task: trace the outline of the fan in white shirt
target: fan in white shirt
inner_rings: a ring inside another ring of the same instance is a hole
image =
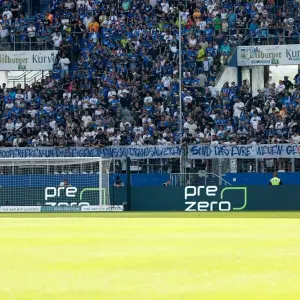
[[[183,20],[186,24],[189,14],[189,13],[188,9],[184,9],[186,10],[180,13],[181,15],[182,22]]]
[[[255,107],[253,104],[251,111],[251,113],[254,113],[256,110],[259,115],[260,113],[261,115],[262,111],[259,107]]]
[[[173,36],[170,34],[168,34],[164,32],[163,31],[162,35],[165,41],[167,42],[171,42],[173,40]],[[162,65],[164,65],[163,62]]]
[[[133,128],[133,132],[137,134],[140,133],[138,134],[143,134],[144,130],[142,126],[136,126]]]
[[[43,142],[48,138],[48,133],[42,128],[38,135]]]
[[[14,148],[15,147],[19,146],[19,144],[24,140],[21,138],[20,137],[18,134],[16,138],[14,138],[13,143]]]
[[[66,90],[63,94],[63,98],[67,97],[67,99],[71,99],[71,95],[73,95],[68,91]]]
[[[215,98],[219,95],[219,91],[218,88],[212,85],[211,84],[208,88],[209,91],[212,97]]]
[[[193,102],[193,97],[190,95],[189,90],[186,95],[184,97],[183,101],[185,105],[189,104]]]
[[[53,118],[53,120],[49,122],[49,125],[52,130],[55,130],[57,128],[57,124],[55,120]]]
[[[12,16],[12,12],[7,8],[6,7],[5,11],[4,11],[2,16],[4,17],[5,15],[7,18],[7,20],[11,20],[13,15]]]
[[[150,93],[147,93],[147,95],[144,99],[144,104],[151,104],[153,101],[153,99],[150,95]]]
[[[121,137],[120,136],[119,134],[115,133],[113,133],[115,134],[110,137],[109,138],[109,142],[113,143],[112,144],[112,146],[118,146],[120,142]]]
[[[238,98],[236,103],[235,103],[233,108],[234,110],[233,116],[236,117],[240,118],[238,117],[240,117],[244,107],[244,103]]]
[[[60,57],[59,63],[61,67],[62,70],[68,70],[70,62],[70,61],[67,57],[66,58],[64,53],[63,52],[61,59]]]
[[[35,127],[35,123],[32,119],[32,121],[28,122],[26,125],[27,128],[34,128]]]
[[[18,119],[15,124],[15,130],[17,130],[22,127],[23,124],[21,120]]]
[[[7,132],[11,133],[14,129],[15,128],[14,123],[10,120],[12,119],[8,119],[8,121],[5,126],[5,127],[7,131]]]
[[[23,100],[24,99],[24,95],[22,94],[21,90],[19,90],[15,97],[15,99],[19,100]]]
[[[120,89],[118,92],[118,96],[121,98],[127,97],[125,96],[130,93],[129,92],[128,90],[124,88],[125,89]]]
[[[300,135],[296,132],[295,131],[291,137],[292,142],[295,144],[299,144],[300,142]]]
[[[86,28],[88,28],[90,24],[91,23],[95,20],[94,19],[91,15],[87,15],[85,18],[84,16],[83,23],[84,24]]]
[[[276,88],[276,93],[279,94],[277,93],[281,93],[285,90],[285,86],[282,81],[279,81],[279,83],[277,87]]]
[[[258,126],[259,121],[261,121],[261,119],[255,112],[254,115],[250,120],[250,124],[252,125],[253,129],[254,129],[256,130]]]
[[[278,130],[282,130],[284,128],[284,124],[282,120],[279,118],[275,125],[275,129]]]
[[[172,42],[174,43],[171,43],[169,47],[171,52],[175,54],[178,52],[178,48],[177,47],[176,42]]]
[[[157,144],[160,145],[166,145],[167,143],[167,141],[161,136],[160,135],[157,141]]]
[[[143,139],[143,140],[151,138],[151,135],[147,132],[145,132],[142,137]]]
[[[88,112],[86,111],[84,116],[82,116],[81,120],[83,121],[85,129],[87,126],[88,128],[88,126],[91,122],[92,121],[92,117],[88,115]]]
[[[80,144],[83,145],[87,139],[84,135],[83,132],[80,138]]]
[[[170,7],[168,3],[167,4],[166,0],[163,0],[161,4],[162,11],[166,14],[170,13],[169,12]]]
[[[29,24],[31,25],[27,28],[28,37],[32,38],[36,36],[36,28],[33,24]]]
[[[216,5],[217,4],[213,3],[213,1],[209,1],[211,2],[207,5],[207,8],[210,14],[211,12],[212,14],[212,12],[214,9]]]
[[[110,125],[108,129],[107,127],[107,133],[114,133],[114,127]]]
[[[148,123],[150,124],[152,121],[150,117],[149,118],[147,114],[146,116],[142,118],[142,122],[143,124]]]
[[[165,87],[169,88],[171,84],[171,82],[172,80],[170,76],[164,76],[161,81],[163,83],[164,87]]]
[[[256,10],[260,13],[261,13],[264,6],[264,3],[262,2],[257,2],[257,4],[256,2],[254,6],[258,9]]]
[[[114,90],[112,90],[108,92],[108,98],[110,101],[113,97],[114,96],[118,95],[117,94]]]
[[[211,141],[211,145],[218,145],[219,143],[219,141],[214,139],[216,137],[213,136]]]
[[[74,145],[79,145],[80,141],[76,134],[74,133],[72,133],[72,141],[76,144]]]
[[[200,30],[200,31],[204,31],[206,28],[206,21],[202,20],[203,21],[198,22],[198,24],[197,24]]]
[[[196,130],[195,137],[197,142],[200,142],[202,138],[203,139],[205,137],[203,133],[199,131],[201,130],[197,129]]]
[[[85,1],[83,0],[79,0],[76,2],[77,6],[77,11],[79,9],[81,5],[85,6]]]
[[[36,136],[32,139],[32,143],[33,147],[36,147],[42,144],[42,143],[38,136]]]
[[[62,42],[62,37],[60,33],[58,31],[52,38],[53,43],[56,48],[59,48]]]
[[[97,106],[98,102],[98,99],[94,93],[91,98],[90,97],[89,102],[92,108],[94,108],[96,104]]]
[[[195,47],[197,43],[197,39],[193,36],[192,36],[188,39],[188,43],[189,47]]]
[[[87,10],[87,11],[92,12],[93,10],[93,6],[90,5],[89,1],[86,1],[85,5]]]
[[[133,39],[132,42],[133,46],[134,44],[134,49],[136,50],[140,47],[140,43],[139,40],[135,39],[137,40]]]
[[[212,136],[215,136],[215,132],[214,129],[213,129],[208,126],[204,129],[204,134],[206,138],[208,138]]]
[[[119,127],[119,128],[121,132],[125,131],[127,125],[128,126],[130,127],[131,126],[129,122],[126,122],[126,119],[124,119],[120,122]]]
[[[86,129],[84,133],[84,136],[88,138],[90,137],[94,137],[96,134],[96,132],[95,131],[91,131],[88,129]]]
[[[209,116],[214,120],[216,120],[217,115],[214,110],[213,110]]]
[[[63,137],[65,134],[64,130],[65,129],[61,128],[57,131],[56,135],[59,137]]]
[[[104,112],[103,108],[99,107],[94,111],[96,117],[98,117],[104,114]]]
[[[230,134],[234,132],[233,126],[232,126],[230,122],[229,122],[225,129],[226,133],[230,133]]]
[[[8,101],[5,105],[5,109],[8,110],[12,109],[14,107],[14,103],[10,100],[8,100]]]
[[[162,113],[164,113],[165,111],[164,105],[162,103],[158,103],[158,110]],[[169,110],[170,109],[166,108],[166,113],[170,112],[169,111]]]
[[[70,11],[74,11],[73,10],[75,6],[75,3],[73,2],[70,1],[72,0],[67,1],[69,2],[64,3],[64,7],[70,10]]]
[[[27,103],[31,102],[32,98],[32,93],[29,89],[28,91],[25,91],[24,94],[24,99],[26,103]]]
[[[183,129],[188,129],[189,131],[187,132],[194,134],[196,129],[197,129],[197,125],[195,124],[193,120],[189,119],[191,120],[189,120],[186,122],[185,122],[183,127],[185,128]]]
[[[142,146],[143,144],[143,143],[142,139],[138,136],[137,135],[131,143],[132,146]]]

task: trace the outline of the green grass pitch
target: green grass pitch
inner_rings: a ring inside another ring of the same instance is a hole
[[[253,300],[300,299],[300,213],[233,213],[228,214],[216,213],[112,213],[84,214],[1,214],[0,219],[0,300],[61,300],[74,300],[155,299],[159,300],[168,299],[176,300],[195,299],[200,300],[249,299]]]

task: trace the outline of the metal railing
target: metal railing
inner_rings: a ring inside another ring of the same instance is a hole
[[[278,158],[262,158],[240,159],[230,158],[208,159],[197,159],[189,160],[190,166],[185,165],[184,169],[187,173],[206,172],[209,174],[213,173],[220,177],[224,174],[229,173],[266,173],[278,171],[279,172],[300,172],[300,159],[296,158],[289,158],[282,157]]]
[[[272,36],[274,35],[262,36],[258,35],[254,36],[251,37],[251,45],[275,45],[294,44],[300,44],[300,33],[295,34],[297,35],[288,36],[290,35]]]
[[[131,162],[131,172],[136,174],[143,173],[180,173],[180,158],[172,158],[174,159],[166,158],[157,159],[139,159],[141,160],[133,159]],[[113,160],[111,167],[111,172],[116,173],[122,173],[126,171],[126,159],[121,160]]]
[[[222,185],[226,186],[231,185],[230,183],[223,179],[220,175],[213,173],[208,173],[205,171],[200,171],[197,173],[176,173],[170,174],[171,185],[174,186],[184,186],[193,185],[197,186],[204,185],[202,186],[213,185]]]
[[[142,173],[166,173],[171,174],[172,185],[185,185],[189,182],[201,182],[201,184],[211,184],[226,185],[230,184],[223,179],[223,175],[229,173],[263,173],[279,171],[284,172],[300,172],[300,159],[296,158],[259,158],[253,159],[217,158],[211,159],[187,159],[186,152],[183,152],[182,158],[172,159],[167,158],[155,159],[150,159],[132,160],[131,169],[132,172],[137,174]],[[110,171],[113,173],[124,173],[126,169],[126,160],[113,160]]]
[[[55,49],[54,45],[51,41],[44,37],[38,36],[33,37],[29,37],[25,34],[23,35],[19,34],[16,34],[0,39],[0,51],[24,51],[45,50],[51,50]]]
[[[13,77],[8,76],[8,88],[16,87],[19,83],[22,86],[20,87],[25,88],[26,85],[30,85],[29,86],[37,82],[40,82],[41,80],[46,78],[47,75],[48,77],[49,72],[47,71],[27,71],[25,72],[19,76]]]

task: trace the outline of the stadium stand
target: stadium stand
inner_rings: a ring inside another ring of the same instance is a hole
[[[95,1],[53,1],[47,13],[47,2],[41,1],[40,13],[26,19],[20,2],[6,0],[1,3],[0,32],[1,44],[13,44],[15,38],[29,42],[31,49],[38,49],[45,40],[51,49],[58,49],[57,59],[48,78],[24,89],[19,86],[9,89],[4,86],[0,89],[1,109],[1,136],[2,146],[67,146],[78,145],[87,146],[169,144],[180,143],[181,135],[183,143],[213,143],[236,144],[255,142],[259,143],[294,142],[299,141],[299,75],[293,83],[286,77],[276,85],[267,86],[254,97],[246,81],[240,86],[226,82],[219,91],[214,84],[218,76],[237,44],[269,44],[298,43],[299,6],[297,1],[290,1],[279,7],[271,0],[265,3],[261,1],[222,2],[208,1],[187,1],[186,5],[175,1]],[[183,114],[184,120],[184,132],[180,134],[179,125],[178,40],[178,11],[181,11],[182,21]]]

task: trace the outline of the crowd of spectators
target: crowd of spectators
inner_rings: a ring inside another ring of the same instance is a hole
[[[257,94],[254,98],[249,85],[245,79],[241,86],[237,87],[233,81],[230,85],[227,81],[223,86],[220,91],[213,86],[207,87],[206,100],[193,110],[191,114],[186,115],[186,121],[183,128],[188,129],[185,133],[184,139],[188,144],[201,142],[215,144],[220,143],[230,145],[254,143],[260,143],[264,144],[273,143],[300,143],[300,138],[299,134],[300,118],[300,71],[296,75],[293,82],[286,76],[276,84],[266,84],[264,89],[258,90]]]
[[[212,83],[205,88],[203,94],[198,88],[192,89],[184,89],[182,97],[183,101],[183,131],[180,135],[179,110],[178,101],[173,103],[168,91],[156,92],[145,88],[139,85],[133,89],[128,90],[126,85],[121,84],[122,90],[108,92],[108,102],[104,95],[90,94],[85,90],[72,91],[68,88],[61,90],[54,86],[54,80],[50,78],[31,87],[7,89],[4,83],[0,90],[1,124],[0,142],[5,146],[91,146],[100,147],[114,145],[163,145],[200,143],[213,144],[220,143],[230,145],[252,143],[299,143],[300,109],[300,70],[292,83],[286,76],[276,84],[266,85],[254,98],[249,85],[245,79],[239,88],[233,81],[230,85],[227,81],[219,91]]]
[[[58,54],[51,73],[48,78],[30,87],[8,89],[3,85],[0,91],[1,119],[0,143],[6,146],[89,146],[101,147],[112,145],[161,145],[199,143],[226,143],[231,144],[255,142],[271,143],[297,140],[299,108],[299,76],[292,82],[285,78],[277,84],[268,85],[254,97],[248,83],[244,81],[241,86],[226,82],[220,91],[214,86],[217,76],[236,45],[242,42],[247,43],[250,35],[260,38],[267,30],[277,44],[287,34],[293,35],[297,27],[296,14],[298,10],[297,2],[290,2],[277,10],[272,1],[241,2],[187,1],[187,4],[164,0],[111,2],[107,1],[74,1],[61,2],[53,0],[50,11],[47,15],[36,14],[34,23],[24,25],[21,30],[38,45],[38,37],[51,41]],[[178,58],[179,46],[179,10],[182,18],[182,121],[183,132],[180,131]],[[0,24],[6,24],[12,31],[24,18],[20,11],[20,16],[11,17],[9,22],[5,21],[7,13],[1,15]],[[12,9],[4,6],[11,1],[5,0],[2,4],[6,11]]]
[[[25,6],[24,8],[25,1],[11,0],[1,0],[0,3],[0,46],[1,50],[9,50],[13,48],[12,46],[14,42],[25,42],[29,40],[31,35],[35,37],[36,33],[32,31],[32,25],[35,29],[33,22],[31,25],[25,17]]]
[[[153,0],[149,1],[125,0],[123,2],[71,0],[63,1],[54,0],[50,5],[50,11],[46,15],[38,14],[40,1],[33,1],[33,17],[29,16],[24,6],[27,2],[20,0],[0,0],[0,38],[2,47],[9,45],[15,50],[42,49],[64,46],[72,54],[71,49],[77,48],[77,55],[84,44],[90,41],[94,43],[101,39],[102,44],[111,49],[117,50],[120,45],[127,50],[131,47],[148,47],[152,39],[156,41],[157,47],[164,41],[163,46],[175,60],[178,50],[172,43],[178,36],[178,10],[181,10],[184,39],[188,48],[195,50],[201,41],[207,46],[206,41],[218,54],[228,55],[228,48],[220,49],[225,39],[230,46],[243,41],[249,42],[249,37],[254,37],[251,41],[257,44],[272,44],[299,43],[299,31],[300,9],[298,1],[287,1],[282,6],[273,0],[239,1],[218,1],[214,0],[181,2],[177,1]],[[187,56],[193,55],[195,60],[198,54],[188,52]]]

